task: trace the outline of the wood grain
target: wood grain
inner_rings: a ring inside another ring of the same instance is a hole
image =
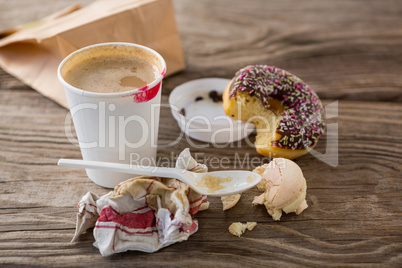
[[[195,217],[199,222],[199,230],[186,241],[165,248],[153,254],[132,251],[103,258],[92,244],[94,240],[91,232],[84,234],[77,243],[69,244],[75,229],[76,204],[86,192],[91,191],[101,195],[110,191],[93,184],[82,170],[59,167],[55,165],[59,158],[81,158],[80,149],[69,142],[64,130],[67,111],[0,70],[0,266],[41,266],[74,267],[85,266],[104,267],[109,266],[162,267],[213,267],[328,266],[357,267],[402,266],[402,175],[401,171],[402,139],[402,82],[401,78],[402,8],[398,1],[205,1],[174,1],[187,62],[187,70],[165,79],[162,102],[166,103],[170,91],[182,82],[197,78],[213,76],[230,78],[237,69],[247,64],[264,63],[284,68],[300,76],[316,90],[326,105],[338,101],[338,115],[330,119],[329,124],[338,125],[338,156],[332,152],[327,153],[328,160],[338,158],[338,166],[332,167],[309,154],[297,160],[307,180],[308,190],[307,195],[308,209],[298,216],[292,214],[284,215],[280,222],[273,222],[263,206],[252,207],[251,201],[259,192],[255,189],[244,193],[238,205],[224,213],[220,200],[216,198],[208,198],[211,204],[208,210],[198,213]],[[219,149],[208,144],[203,148],[199,148],[203,143],[184,137],[177,140],[181,132],[167,108],[161,114],[158,155],[159,163],[173,165],[176,155],[187,147],[214,170],[222,168],[214,165],[216,159],[228,158],[227,168],[251,169],[258,164],[270,160],[257,154],[247,141],[236,142]],[[256,228],[239,238],[230,235],[226,229],[234,221],[258,221]],[[316,150],[323,153],[336,140],[332,133],[319,142]],[[24,1],[13,1],[15,14],[26,14],[31,10],[23,5]],[[37,3],[52,5],[55,1],[41,0]],[[0,0],[0,6],[11,1]],[[6,25],[0,15],[0,26]]]
[[[189,68],[176,79],[182,82],[181,78],[186,77],[212,76],[232,78],[234,72],[248,64],[264,64],[273,65],[287,70],[299,76],[320,94],[322,98],[376,101],[402,101],[401,93],[402,83],[401,73],[402,45],[402,21],[400,17],[402,13],[402,5],[397,1],[350,1],[346,0],[336,1],[274,1],[254,0],[234,3],[225,1],[199,1],[190,4],[185,1],[176,1],[177,17]]]

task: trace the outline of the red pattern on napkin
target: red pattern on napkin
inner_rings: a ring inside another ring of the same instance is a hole
[[[143,176],[128,180],[115,187],[114,191],[101,197],[88,192],[79,203],[79,211],[77,215],[77,229],[73,241],[90,227],[94,227],[95,246],[99,248],[100,253],[104,256],[108,256],[112,254],[129,250],[137,250],[147,252],[154,252],[162,248],[177,242],[187,240],[189,236],[198,230],[198,222],[190,217],[197,213],[207,201],[207,197],[198,193],[185,184],[175,179]],[[179,155],[176,167],[181,168],[185,167],[196,172],[207,172],[207,167],[197,164],[190,154],[188,148]]]

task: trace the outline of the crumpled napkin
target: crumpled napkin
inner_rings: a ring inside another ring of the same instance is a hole
[[[101,197],[89,192],[82,198],[78,205],[79,211],[77,215],[76,231],[72,242],[76,241],[80,235],[90,228],[94,227],[93,233],[95,238],[94,246],[98,248],[102,256],[108,256],[115,253],[124,252],[128,250],[137,250],[151,253],[177,242],[187,240],[189,236],[198,230],[198,222],[191,217],[199,211],[207,209],[209,205],[207,197],[193,190],[187,185],[175,179],[155,177],[142,176],[130,179],[116,186],[114,190]],[[192,156],[188,148],[181,152],[176,162],[176,168],[186,169],[195,172],[207,172],[207,167],[202,164],[198,164]]]

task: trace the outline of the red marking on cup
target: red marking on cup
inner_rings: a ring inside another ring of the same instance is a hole
[[[138,92],[122,97],[128,97],[132,96],[133,98],[133,102],[137,103],[146,102],[152,100],[158,93],[161,86],[161,82],[163,81],[161,81],[153,87],[151,88],[148,87],[148,85],[140,88],[137,90],[142,92]],[[166,69],[163,69],[161,73],[162,76],[164,77],[166,73]]]
[[[139,92],[135,93],[122,97],[128,97],[132,96],[133,98],[133,102],[136,103],[140,103],[149,101],[153,99],[158,93],[161,86],[161,82],[158,83],[158,84],[153,87],[149,89],[148,90],[148,86],[143,87],[138,90],[142,92]]]
[[[138,89],[140,91],[144,91],[148,89],[148,86],[145,86]]]

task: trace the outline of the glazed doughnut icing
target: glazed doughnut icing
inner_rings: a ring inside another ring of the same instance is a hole
[[[250,65],[238,71],[225,90],[223,97],[223,107],[226,114],[235,120],[250,121],[256,125],[257,133],[255,144],[257,152],[268,157],[283,157],[291,159],[298,157],[306,153],[317,144],[318,140],[323,134],[325,130],[325,111],[320,100],[315,92],[299,78],[289,72],[273,66],[261,65]]]

